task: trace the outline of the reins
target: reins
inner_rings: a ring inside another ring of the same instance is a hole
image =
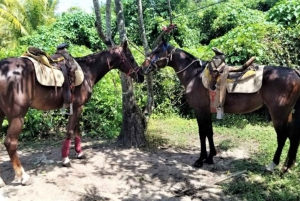
[[[152,60],[146,58],[146,60],[149,60],[150,61],[150,65],[149,66],[153,65],[156,69],[158,68],[156,62],[164,60],[168,60],[167,61],[166,67],[169,63],[169,61],[172,61],[172,55],[175,53],[176,49],[177,48],[173,48],[169,54],[164,57],[159,58]],[[178,71],[175,73],[177,74],[181,73],[188,69],[188,68],[193,65],[192,64],[198,61],[201,67],[202,67],[203,64],[201,60],[199,59],[195,59],[197,60],[193,60],[189,65]],[[164,51],[167,51],[168,46],[169,48],[169,43],[165,48],[164,46]]]
[[[194,62],[199,61],[200,66],[202,67],[202,61],[199,59],[195,60],[193,60],[190,64],[181,70],[177,71],[176,73],[178,74],[188,69]]]

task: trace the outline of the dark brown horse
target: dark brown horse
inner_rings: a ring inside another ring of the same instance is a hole
[[[1,126],[5,117],[8,119],[9,125],[4,143],[11,160],[12,166],[15,172],[15,180],[24,185],[30,183],[32,179],[24,170],[16,152],[19,136],[22,130],[25,115],[30,107],[41,110],[53,110],[62,108],[63,104],[63,92],[62,87],[57,87],[57,95],[54,87],[43,86],[37,81],[33,64],[29,59],[23,58],[7,58],[0,61],[0,122]],[[81,145],[81,141],[79,125],[79,119],[84,105],[90,98],[92,94],[92,88],[104,75],[112,69],[118,69],[130,76],[137,82],[143,82],[144,78],[140,72],[137,64],[126,42],[121,46],[115,47],[104,51],[76,59],[84,73],[84,79],[83,83],[75,88],[73,106],[73,115],[70,116],[67,127],[66,139],[63,143],[62,151],[63,163],[67,166],[70,162],[68,156],[71,143],[71,138],[75,135],[75,149],[79,158],[83,156]],[[0,177],[0,186],[6,185]]]
[[[294,69],[283,67],[265,66],[263,72],[262,86],[258,92],[254,93],[227,93],[224,108],[225,113],[239,114],[251,112],[258,109],[264,104],[268,107],[277,136],[277,141],[278,145],[273,160],[267,168],[267,170],[273,171],[274,167],[279,164],[282,150],[288,137],[291,143],[285,164],[284,171],[288,170],[295,162],[299,142],[300,130],[300,79],[298,74]],[[175,48],[167,43],[163,40],[147,57],[142,66],[144,74],[168,66],[172,67],[175,71],[180,81],[185,87],[186,96],[190,106],[194,109],[196,116],[199,130],[201,151],[199,159],[194,162],[194,167],[202,167],[203,162],[213,163],[213,158],[216,154],[213,138],[213,132],[210,105],[209,90],[205,88],[202,82],[202,76],[207,63],[198,59],[192,55],[180,49]],[[207,154],[206,145],[206,138],[208,138],[210,154]],[[294,114],[291,113],[294,108]]]

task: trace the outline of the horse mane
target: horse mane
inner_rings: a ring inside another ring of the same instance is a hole
[[[75,60],[78,61],[86,62],[88,58],[92,58],[98,56],[98,55],[106,52],[107,51],[116,49],[120,46],[117,46],[113,47],[109,49],[107,49],[93,53],[82,57],[76,57]]]
[[[194,60],[198,59],[200,59],[196,57],[190,53],[189,53],[182,49],[179,49],[182,51],[190,57],[192,57]]]
[[[108,50],[104,50],[102,51],[93,53],[82,57],[76,57],[75,60],[78,61],[86,62],[88,59],[89,58],[97,57],[98,55],[103,53]]]
[[[183,52],[189,57],[193,60],[200,60],[202,62],[202,66],[200,63],[200,67],[201,71],[205,69],[203,68],[205,68],[207,63],[208,63],[208,61],[202,60],[196,57],[190,53],[189,53],[184,50],[179,48],[182,52]]]

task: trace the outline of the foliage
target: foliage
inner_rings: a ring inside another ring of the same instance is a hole
[[[58,0],[24,0],[0,0],[0,24],[3,28],[0,33],[0,38],[5,38],[5,40],[1,40],[1,46],[6,45],[4,46],[12,45],[12,44],[16,45],[15,41],[20,37],[29,34],[34,30],[40,25],[49,24],[53,23],[55,20],[54,16],[54,12],[58,4]]]
[[[40,111],[33,109],[29,109],[29,110],[25,117],[24,125],[22,134],[20,136],[20,140],[27,140],[32,141],[43,138],[54,138],[61,135],[61,131],[65,131],[66,130],[62,129],[66,127],[67,120],[68,118],[61,114],[59,110],[50,111],[46,112]]]
[[[88,14],[82,11],[75,10],[71,12],[65,13],[58,17],[56,22],[51,26],[42,26],[37,29],[34,33],[29,36],[24,37],[19,40],[22,45],[28,45],[40,47],[46,51],[53,52],[55,51],[55,47],[59,44],[65,42],[82,46],[84,46],[94,51],[101,49],[105,47],[99,38],[96,31],[94,27],[94,17],[92,14]]]
[[[222,36],[228,32],[236,27],[241,26],[248,26],[248,25],[256,22],[260,22],[264,20],[264,14],[259,11],[246,8],[240,1],[231,0],[227,3],[221,4],[207,9],[203,12],[203,16],[199,20],[198,24],[200,31],[200,42],[204,44],[208,44],[212,39]]]
[[[83,129],[87,136],[94,137],[113,138],[118,136],[121,127],[122,119],[122,97],[120,81],[120,77],[118,71],[113,70],[100,80],[98,84],[93,88],[93,94],[89,102],[85,105],[84,110],[82,117]]]
[[[260,10],[261,11],[267,11],[271,9],[269,8],[271,8],[280,0],[246,0],[248,1],[243,1],[243,3],[247,8]]]
[[[202,1],[182,0],[175,0],[171,2],[172,14],[172,21],[178,28],[166,36],[171,44],[188,52],[203,60],[210,60],[213,55],[211,47],[217,47],[226,53],[228,63],[234,65],[241,65],[252,56],[256,56],[256,63],[283,65],[293,67],[299,65],[300,30],[298,18],[288,25],[284,23],[289,15],[298,16],[298,6],[295,1],[257,0],[244,1],[240,0],[230,0],[214,5],[217,1],[211,0]],[[88,14],[79,9],[74,8],[59,15],[50,23],[44,23],[31,30],[29,34],[19,38],[14,43],[9,34],[11,26],[6,23],[1,32],[0,42],[6,45],[13,42],[18,48],[12,48],[1,47],[0,58],[21,55],[28,46],[36,46],[52,54],[56,50],[56,46],[64,41],[70,43],[69,52],[77,58],[105,48],[105,46],[98,37],[94,24],[95,18],[93,14]],[[95,86],[92,98],[84,108],[82,119],[82,129],[87,136],[104,136],[111,139],[117,135],[121,121],[121,93],[118,73],[112,72],[106,76]],[[155,112],[156,116],[169,116],[175,113],[192,118],[194,115],[186,100],[183,88],[178,80],[176,75],[171,68],[165,68],[154,75]],[[149,45],[155,43],[157,37],[161,32],[162,26],[167,26],[170,22],[168,7],[165,0],[142,0],[145,27]],[[34,132],[37,132],[36,138],[51,130],[48,125],[52,125],[57,130],[61,131],[65,126],[65,117],[56,117],[50,112],[43,112],[30,109],[26,123],[34,128],[25,127],[23,136],[33,138]],[[129,39],[141,49],[142,44],[139,33],[136,1],[132,0],[123,1],[126,28]],[[146,82],[140,85],[134,84],[136,100],[142,108],[147,101]],[[135,58],[140,65],[145,58],[132,45],[131,48]],[[116,29],[115,18],[116,13],[112,12],[112,30]],[[244,125],[249,122],[244,121],[239,124]],[[104,13],[104,6],[99,9]],[[30,14],[37,17],[39,13]],[[106,18],[102,18],[104,26]],[[41,121],[33,120],[40,117]],[[0,17],[0,23],[5,22]],[[293,11],[293,13],[286,12],[286,10]],[[4,2],[0,0],[0,5]]]
[[[277,62],[273,55],[268,52],[269,47],[275,46],[275,49],[278,45],[278,40],[273,41],[269,40],[269,35],[272,33],[276,33],[281,30],[279,27],[271,23],[258,23],[245,26],[240,26],[234,29],[226,34],[222,37],[212,40],[208,47],[217,47],[224,51],[227,57],[227,62],[234,65],[241,64],[245,63],[250,57],[255,56],[258,63],[268,64]]]
[[[269,52],[273,55],[269,57],[274,57],[277,62],[275,62],[281,65],[296,68],[294,67],[299,68],[300,64],[300,57],[299,53],[300,49],[300,24],[292,28],[287,28],[285,29],[281,28],[281,31],[275,32],[270,35],[270,41],[278,41],[277,45],[271,46],[273,45],[269,45]],[[272,42],[269,43],[272,44]]]
[[[273,7],[268,11],[267,19],[270,21],[272,21],[282,25],[285,26],[291,27],[292,26],[298,25],[300,21],[300,5],[299,1],[295,0],[281,0]]]

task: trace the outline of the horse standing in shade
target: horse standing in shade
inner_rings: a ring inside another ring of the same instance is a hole
[[[299,144],[300,128],[300,80],[299,75],[294,69],[283,67],[265,66],[263,70],[263,75],[262,86],[257,93],[226,93],[226,99],[224,105],[224,112],[235,114],[249,113],[258,109],[264,104],[268,107],[277,136],[277,148],[272,161],[266,169],[273,172],[275,166],[279,164],[282,151],[287,138],[290,140],[290,145],[287,158],[285,162],[284,172],[288,170],[295,162]],[[202,82],[202,76],[205,68],[208,62],[200,60],[188,53],[180,49],[174,47],[162,40],[160,44],[148,55],[142,66],[144,74],[168,66],[172,67],[175,71],[181,83],[184,85],[187,99],[190,106],[194,109],[198,125],[201,151],[199,159],[194,162],[194,167],[202,167],[204,162],[213,163],[213,158],[216,154],[216,151],[213,139],[213,132],[211,116],[209,90],[205,88]],[[206,146],[206,138],[208,139],[210,151],[208,156]],[[294,114],[291,113],[294,108]]]
[[[41,110],[53,110],[62,108],[63,104],[63,91],[62,87],[58,87],[56,92],[55,87],[43,86],[37,80],[34,67],[32,61],[26,58],[7,58],[0,61],[0,126],[6,116],[8,120],[9,124],[6,137],[4,143],[10,158],[15,174],[15,181],[25,185],[29,184],[33,181],[24,170],[17,154],[17,147],[19,135],[21,133],[25,115],[30,107]],[[81,139],[79,125],[79,119],[84,105],[90,98],[92,94],[92,88],[104,75],[112,69],[116,68],[130,76],[137,82],[143,82],[144,78],[140,72],[137,64],[126,42],[122,46],[118,46],[104,51],[75,59],[83,70],[84,76],[83,83],[75,88],[74,92],[73,109],[73,114],[69,118],[67,127],[66,138],[63,144],[62,150],[63,164],[67,166],[70,162],[68,157],[71,144],[71,137],[75,136],[75,148],[78,158],[82,157],[83,153],[81,147]],[[6,185],[0,177],[0,187]]]

